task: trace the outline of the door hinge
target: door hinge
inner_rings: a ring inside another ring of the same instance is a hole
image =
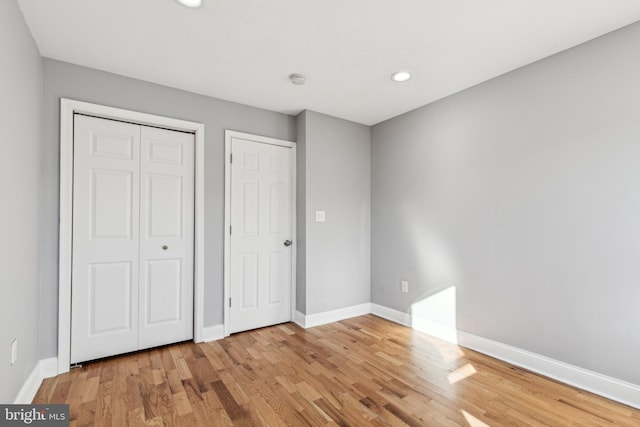
[[[232,306],[232,300],[233,299],[229,298],[229,308],[233,307]]]
[[[230,163],[232,163],[233,156],[231,152],[230,157]]]
[[[232,232],[232,227],[230,224],[230,229],[229,233],[231,236]]]

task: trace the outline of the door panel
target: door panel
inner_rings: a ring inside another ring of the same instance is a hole
[[[146,220],[148,229],[147,234],[148,238],[163,238],[167,237],[178,238],[182,237],[183,190],[184,186],[183,180],[181,176],[162,175],[148,175],[146,178],[147,187],[146,191],[147,195],[147,216]]]
[[[240,279],[242,291],[242,309],[252,309],[258,307],[258,261],[259,257],[257,253],[245,253],[241,255],[242,269],[242,275]]]
[[[89,285],[90,323],[90,336],[93,337],[101,334],[128,331],[133,323],[133,315],[135,311],[131,305],[133,297],[133,288],[131,272],[131,262],[117,262],[115,263],[98,263],[90,264],[91,275]]]
[[[140,269],[140,349],[193,338],[193,281],[194,217],[194,135],[149,127],[141,127],[141,174],[143,182],[141,189],[141,200],[145,201],[141,206],[140,227],[142,231],[140,241],[140,261],[145,268]]]
[[[130,240],[132,236],[133,214],[132,206],[134,189],[133,173],[126,171],[93,170],[91,175],[89,191],[90,206],[91,236],[92,240],[104,238],[108,239],[121,238]]]
[[[164,260],[150,260],[146,262],[146,293],[150,297],[145,299],[147,305],[146,310],[147,317],[146,322],[147,325],[155,325],[160,323],[180,321],[182,317],[182,259],[166,259]]]
[[[148,141],[147,161],[151,164],[166,164],[179,166],[183,166],[185,150],[183,144],[178,141],[173,141],[166,139],[156,139],[151,136]]]
[[[283,233],[283,215],[281,211],[284,205],[283,195],[284,191],[284,186],[282,182],[276,182],[270,184],[269,191],[268,207],[269,209],[269,233],[279,235]]]
[[[268,304],[278,304],[281,302],[284,290],[283,285],[282,266],[284,262],[282,253],[277,252],[268,254],[269,258],[268,269],[267,273],[269,296]]]
[[[232,229],[230,245],[231,254],[230,271],[230,289],[231,305],[229,309],[229,329],[231,333],[289,321],[291,317],[291,271],[292,247],[284,245],[285,240],[292,239],[291,223],[291,148],[261,143],[233,137],[231,144],[233,159],[231,166],[231,221]]]
[[[259,194],[259,183],[254,181],[248,181],[248,180],[242,183],[242,204],[241,208],[243,212],[243,216],[242,227],[239,231],[245,236],[257,236],[259,232],[258,214],[259,214],[258,204]]]
[[[74,122],[74,189],[73,222],[71,363],[137,350],[138,320],[137,316],[138,296],[137,287],[138,267],[138,230],[136,222],[139,215],[139,127],[135,125],[83,116],[76,116]]]

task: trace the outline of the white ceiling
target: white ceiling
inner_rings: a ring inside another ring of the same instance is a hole
[[[228,100],[291,114],[307,109],[370,125],[387,119],[634,22],[640,20],[640,0],[239,0],[204,0],[204,6],[194,10],[185,8],[172,0],[17,0],[43,56]],[[398,85],[390,80],[391,73],[400,69],[412,71],[414,78]],[[293,86],[286,77],[293,72],[307,74],[306,86]]]

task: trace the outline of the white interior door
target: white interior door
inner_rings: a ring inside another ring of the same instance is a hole
[[[237,138],[231,140],[231,223],[230,248],[230,287],[229,332],[231,333],[291,321],[291,272],[292,254],[291,183],[292,177],[290,148]]]
[[[71,364],[191,338],[193,329],[193,216],[194,212],[193,135],[98,118],[76,115],[74,121],[74,156],[71,355]]]

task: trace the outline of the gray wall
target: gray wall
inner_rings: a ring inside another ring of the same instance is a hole
[[[298,220],[304,223],[303,241],[299,242],[298,255],[305,254],[298,262],[298,269],[306,274],[303,280],[306,301],[304,306],[298,305],[298,309],[308,315],[370,302],[370,135],[370,127],[310,111],[306,111],[298,116],[298,183],[306,198],[298,203]],[[326,223],[315,222],[315,210],[326,210]]]
[[[40,276],[39,268],[40,192],[42,71],[41,57],[15,1],[0,1],[0,57],[2,61],[0,72],[0,128],[2,128],[0,166],[0,232],[3,241],[0,247],[0,293],[2,297],[2,307],[0,311],[0,403],[12,403],[26,379],[38,362],[38,291]],[[11,342],[18,338],[18,362],[11,367]]]
[[[59,101],[61,97],[170,117],[203,123],[205,127],[205,313],[204,325],[209,326],[222,323],[223,277],[224,161],[224,130],[228,129],[293,141],[296,136],[295,118],[290,116],[208,97],[45,58],[44,63],[44,185],[42,274],[41,356],[47,358],[57,353],[57,298],[59,191]]]
[[[408,312],[413,304],[449,286],[456,286],[458,329],[640,385],[638,326],[640,319],[640,159],[640,24],[636,24],[372,127],[372,302]],[[401,294],[399,280],[409,279],[410,293]]]
[[[296,187],[297,233],[295,245],[296,251],[296,310],[302,313],[306,313],[306,228],[307,226],[306,213],[306,116],[307,112],[303,110],[296,118],[297,125],[296,152]]]

